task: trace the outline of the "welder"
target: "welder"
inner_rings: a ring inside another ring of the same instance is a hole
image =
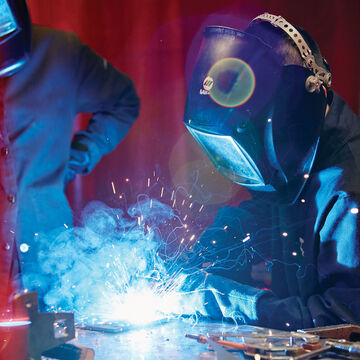
[[[84,44],[72,33],[39,26],[31,26],[27,12],[27,25],[21,28],[16,21],[16,14],[27,8],[24,0],[2,1],[3,8],[8,7],[10,16],[14,12],[13,30],[8,32],[9,44],[4,50],[4,56],[10,57],[11,65],[5,62],[1,71],[4,81],[5,122],[9,133],[8,157],[14,158],[16,186],[9,191],[8,198],[11,203],[19,205],[16,233],[18,243],[25,286],[29,285],[28,275],[36,269],[38,236],[49,233],[53,229],[70,227],[72,223],[72,213],[64,193],[65,186],[78,174],[87,174],[93,169],[103,155],[113,150],[126,134],[137,117],[139,108],[139,100],[131,80]],[[78,132],[72,137],[75,116],[80,113],[92,113],[87,129]],[[23,33],[23,43],[18,43],[16,33]]]
[[[193,303],[193,310],[215,319],[231,318],[238,322],[289,330],[343,323],[360,323],[360,252],[359,229],[360,173],[360,120],[338,94],[331,90],[331,69],[321,53],[317,44],[306,31],[289,23],[282,17],[265,13],[254,19],[245,31],[217,26],[207,26],[189,89],[184,118],[185,125],[221,174],[249,190],[253,200],[244,201],[237,207],[222,207],[214,222],[202,235],[189,260],[188,269],[190,274],[184,287],[187,306]]]
[[[59,227],[72,226],[72,213],[64,192],[65,187],[78,174],[86,174],[91,171],[103,155],[112,151],[127,133],[138,115],[139,100],[132,82],[128,76],[120,72],[78,39],[73,33],[32,25],[25,0],[0,0],[0,75],[1,79],[0,156],[1,165],[0,208],[1,235],[0,242],[0,312],[3,319],[12,319],[11,310],[13,296],[21,290],[19,275],[21,266],[23,286],[27,288],[33,288],[33,274],[37,272],[37,237]],[[72,137],[75,115],[89,112],[92,116],[86,129],[78,132]],[[0,352],[4,350],[0,342]]]

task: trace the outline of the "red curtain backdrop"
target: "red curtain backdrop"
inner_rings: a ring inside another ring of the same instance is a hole
[[[223,25],[243,29],[252,18],[265,11],[281,15],[290,22],[306,29],[314,37],[333,70],[333,89],[342,95],[354,111],[359,113],[360,75],[359,71],[360,43],[358,39],[360,32],[360,0],[306,0],[300,1],[278,0],[133,0],[129,1],[119,0],[28,0],[33,23],[76,32],[80,38],[119,69],[129,75],[134,81],[141,100],[141,112],[140,117],[124,140],[114,152],[104,158],[90,175],[77,179],[69,190],[69,197],[76,214],[88,201],[95,199],[104,201],[115,207],[123,196],[131,203],[141,191],[146,193],[155,181],[165,187],[164,199],[171,200],[171,191],[181,185],[188,196],[193,195],[199,206],[204,203],[206,208],[215,208],[225,204],[235,204],[248,196],[244,190],[224,179],[216,173],[193,140],[187,134],[182,120],[187,88],[202,31],[206,25]],[[78,126],[85,126],[85,119],[79,118]]]

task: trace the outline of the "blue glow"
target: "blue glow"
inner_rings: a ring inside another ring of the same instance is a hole
[[[13,327],[26,326],[31,324],[31,321],[0,321],[0,327]]]
[[[63,229],[52,236],[39,236],[39,241],[44,242],[39,257],[41,272],[38,280],[47,279],[50,290],[44,295],[44,300],[50,310],[59,310],[74,311],[78,322],[102,322],[123,321],[134,324],[143,324],[179,314],[179,301],[181,297],[178,290],[184,278],[176,264],[176,254],[173,263],[170,258],[170,265],[165,264],[166,256],[160,257],[159,248],[166,240],[161,232],[161,227],[174,220],[182,228],[182,223],[175,213],[173,208],[154,199],[145,198],[128,207],[126,212],[121,209],[113,209],[100,202],[91,202],[83,211],[83,226],[70,229]],[[51,237],[51,247],[47,246]]]
[[[23,242],[20,246],[20,251],[24,253],[28,251],[30,247],[29,246],[28,244],[24,243]]]
[[[5,68],[0,70],[0,77],[5,76],[5,75],[9,76],[16,72],[17,71],[26,63],[26,59],[23,59]]]
[[[335,251],[337,263],[351,269],[359,267],[359,258],[353,255],[358,253],[358,244],[352,240],[357,237],[358,220],[357,216],[351,211],[359,205],[345,192],[339,192],[338,198],[326,218],[325,224],[320,224],[320,220],[315,224],[315,228],[321,226],[320,233],[321,246],[327,249],[328,253],[333,246]],[[330,168],[321,172],[318,178],[321,185],[316,195],[316,203],[319,211],[326,211],[323,204],[328,204],[329,200],[328,195],[331,192],[335,193],[340,181],[342,181],[342,174],[343,170],[339,168]],[[318,219],[323,219],[319,215]]]
[[[2,37],[16,30],[17,29],[17,25],[8,4],[6,0],[0,0],[0,37]]]
[[[50,234],[37,234],[39,249],[38,263],[40,267],[35,274],[24,274],[24,283],[31,290],[37,290],[30,285],[39,284],[39,288],[48,290],[43,297],[48,311],[74,311],[77,323],[95,324],[121,322],[125,325],[144,325],[161,319],[176,318],[183,314],[192,315],[196,322],[198,315],[208,316],[219,320],[225,317],[231,317],[237,322],[243,322],[256,316],[252,301],[253,296],[249,293],[245,315],[235,307],[240,299],[242,303],[246,300],[238,294],[242,292],[237,290],[239,284],[234,286],[223,279],[205,284],[201,279],[203,272],[192,260],[186,268],[186,276],[183,270],[185,256],[195,256],[202,265],[205,258],[200,247],[193,249],[203,231],[196,214],[204,215],[204,206],[194,201],[193,194],[186,193],[181,187],[170,191],[157,182],[158,175],[146,179],[149,192],[155,193],[166,204],[144,194],[136,195],[137,201],[129,207],[126,193],[117,194],[118,185],[114,182],[109,185],[111,193],[125,205],[120,208],[112,208],[98,201],[88,203],[81,216],[81,226],[67,229],[62,227]],[[208,269],[226,269],[230,271],[258,251],[253,249],[250,233],[245,232],[246,236],[226,246],[224,252],[238,252],[236,260],[230,256],[213,261]],[[221,226],[217,242],[221,245],[221,234],[231,235],[234,228],[238,229],[236,216],[232,213],[227,222]],[[205,250],[215,256],[219,250],[216,242]],[[125,179],[125,183],[130,183],[131,179]]]
[[[220,173],[235,182],[242,185],[265,186],[264,180],[256,165],[246,153],[246,151],[231,136],[217,135],[207,133],[199,131],[187,126],[187,127],[190,132],[202,147]]]

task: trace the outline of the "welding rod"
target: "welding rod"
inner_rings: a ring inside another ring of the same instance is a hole
[[[243,344],[229,341],[225,340],[223,340],[211,339],[214,341],[218,344],[224,346],[234,349],[243,350],[247,350],[247,346]]]
[[[237,343],[225,340],[220,340],[215,337],[209,336],[210,339],[220,345],[232,348],[232,349],[245,350],[247,349],[247,346],[243,344],[239,343]],[[196,335],[186,334],[185,337],[192,339],[194,339],[201,343],[206,343],[208,342],[206,337],[202,335]]]
[[[191,339],[195,339],[196,340],[200,343],[207,343],[207,338],[205,336],[201,335],[195,335],[187,334],[184,336]]]

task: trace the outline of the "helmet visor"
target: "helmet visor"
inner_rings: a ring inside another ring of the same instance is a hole
[[[263,186],[265,185],[264,180],[258,168],[244,148],[234,139],[230,136],[224,135],[219,135],[203,132],[186,125],[190,132],[200,145],[218,170],[225,176],[236,183],[242,185]]]
[[[14,17],[8,4],[6,0],[0,0],[0,38],[13,32],[17,29],[17,25],[15,21]]]

